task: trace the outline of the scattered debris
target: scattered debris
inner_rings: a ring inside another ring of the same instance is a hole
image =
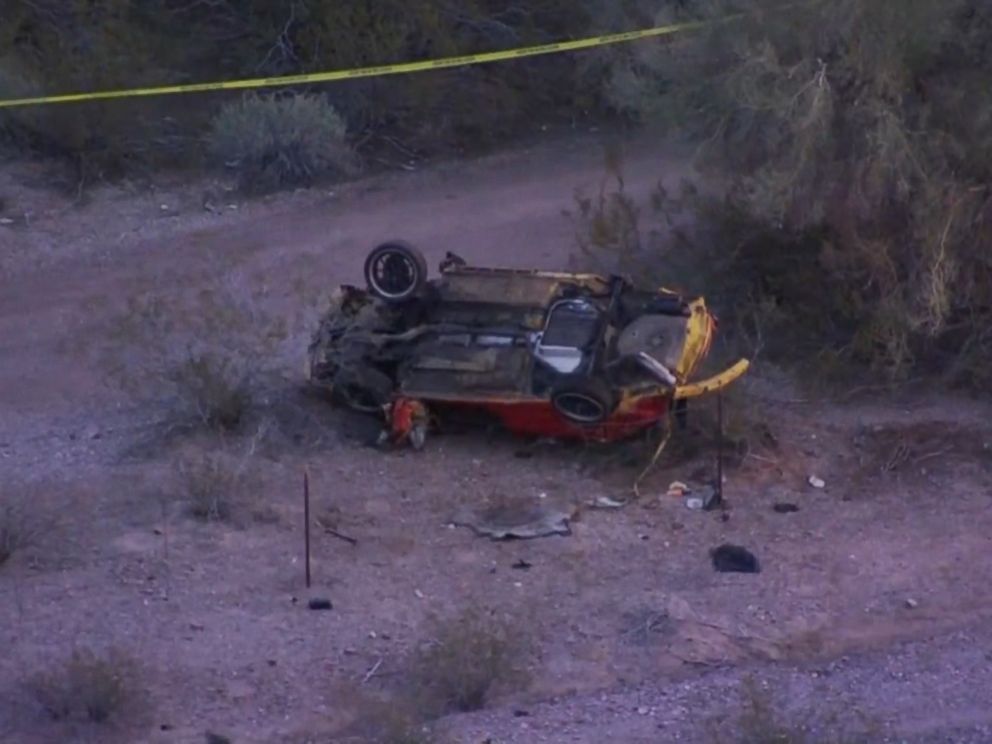
[[[13,225],[15,221],[13,219],[4,217],[5,218],[0,218],[0,225],[9,226],[9,225]]]
[[[205,735],[206,744],[232,744],[231,739],[225,736],[208,731]]]
[[[911,598],[907,598],[905,601],[905,606],[909,609],[914,609],[919,606],[919,602],[915,599]]]
[[[324,526],[323,528],[324,532],[334,537],[350,544],[353,546],[358,546],[358,539],[345,535],[330,527]]]
[[[575,507],[567,508],[556,507],[543,503],[537,504],[518,503],[485,508],[478,512],[465,509],[451,522],[456,525],[469,528],[481,536],[488,536],[495,540],[516,539],[529,539],[557,535],[571,535],[569,523],[575,516],[576,511]]]
[[[333,607],[332,603],[329,599],[323,598],[315,598],[310,599],[308,603],[309,609],[318,611],[331,610]]]
[[[706,486],[696,491],[691,491],[689,495],[685,498],[685,504],[689,509],[698,510],[709,510],[715,506],[717,501],[717,493],[715,488],[711,486]]]
[[[619,509],[625,507],[628,503],[625,501],[621,501],[615,500],[609,497],[599,496],[590,505],[596,508],[607,509]]]
[[[686,484],[680,481],[674,481],[669,485],[666,496],[676,498],[682,498],[691,491],[690,487]]]
[[[809,485],[817,489],[821,489],[825,488],[826,484],[824,480],[815,475],[810,475],[808,479]]]
[[[362,684],[366,684],[375,676],[384,661],[380,658],[369,670],[364,676]]]
[[[777,503],[773,505],[773,510],[777,513],[783,514],[790,513],[794,513],[799,511],[799,506],[793,503],[782,502],[784,503]]]
[[[745,548],[730,544],[724,544],[710,551],[714,569],[719,572],[760,573],[760,565],[755,555]]]
[[[515,563],[510,567],[513,569],[526,571],[533,567],[533,564],[525,560],[521,559]]]

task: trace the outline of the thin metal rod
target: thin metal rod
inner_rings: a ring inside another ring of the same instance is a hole
[[[305,575],[306,587],[310,589],[311,583],[310,543],[310,501],[309,474],[307,469],[304,470],[304,511],[305,553]]]
[[[723,395],[721,390],[717,394],[717,481],[715,489],[716,493],[716,502],[721,503],[723,499],[723,449],[724,431],[723,408]]]

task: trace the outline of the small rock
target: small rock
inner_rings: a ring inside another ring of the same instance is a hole
[[[321,611],[326,610],[331,610],[333,606],[331,600],[324,598],[315,598],[310,599],[308,603],[309,609]]]
[[[777,503],[773,505],[773,510],[777,513],[783,514],[790,513],[794,513],[799,511],[798,505],[791,503]]]
[[[8,226],[14,224],[14,220],[13,219],[4,217],[5,218],[0,218],[0,225]]]
[[[206,744],[232,744],[231,739],[225,736],[208,731],[205,735]]]
[[[526,571],[532,568],[533,564],[525,560],[520,559],[510,567],[517,570],[522,570]]]
[[[815,475],[811,475],[808,479],[809,485],[817,489],[821,489],[825,488],[826,484],[824,480]]]
[[[422,599],[424,598],[424,595],[421,590],[415,588],[414,593],[417,598]]]
[[[905,606],[909,609],[914,609],[919,606],[919,602],[912,598],[907,598],[905,601]]]

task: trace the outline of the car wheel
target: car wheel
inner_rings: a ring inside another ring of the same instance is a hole
[[[580,377],[563,380],[553,387],[551,401],[556,411],[571,422],[586,425],[599,424],[606,420],[614,411],[617,403],[615,394],[609,386],[601,380]]]
[[[378,413],[390,402],[394,388],[392,380],[385,374],[374,368],[367,366],[352,366],[338,371],[333,380],[333,395],[337,401],[353,410],[365,413]]]
[[[388,302],[402,302],[416,296],[426,283],[428,271],[426,261],[422,253],[413,246],[403,242],[397,241],[381,244],[368,255],[364,267],[365,280],[371,292],[377,297]]]

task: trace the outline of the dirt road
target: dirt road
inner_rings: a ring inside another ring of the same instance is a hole
[[[250,470],[243,513],[230,524],[201,524],[188,517],[172,463],[180,449],[218,449],[210,437],[163,438],[165,413],[116,391],[86,351],[100,340],[122,299],[153,289],[189,293],[219,268],[235,269],[271,286],[271,310],[292,313],[298,282],[358,282],[365,251],[379,240],[398,236],[420,244],[432,265],[449,249],[474,262],[554,268],[569,258],[574,242],[567,211],[577,188],[594,191],[603,175],[601,152],[591,140],[577,141],[243,204],[211,184],[168,183],[151,192],[106,188],[81,208],[25,184],[22,165],[4,172],[0,185],[15,225],[0,226],[0,484],[54,518],[39,543],[0,567],[0,672],[0,739],[27,743],[69,740],[195,742],[211,729],[240,742],[342,741],[368,694],[392,689],[430,619],[477,603],[512,618],[535,642],[528,684],[498,691],[488,711],[442,719],[441,734],[454,742],[618,742],[707,741],[712,722],[735,714],[739,681],[751,673],[787,700],[784,711],[860,709],[881,723],[878,741],[992,742],[990,658],[992,422],[987,404],[937,395],[827,403],[748,386],[744,399],[773,432],[729,473],[727,516],[694,513],[661,495],[670,479],[708,472],[711,452],[667,460],[651,480],[646,502],[615,512],[585,508],[594,497],[624,495],[635,469],[616,452],[555,446],[521,451],[521,443],[479,432],[436,438],[423,453],[381,454],[351,437],[358,422],[287,392],[294,403],[279,440],[266,443]],[[49,721],[23,685],[78,646],[120,647],[139,659],[146,700],[110,726]],[[449,524],[459,508],[513,497],[580,506],[571,536],[523,543],[491,543]],[[308,612],[301,583],[299,477],[308,464],[314,480],[316,511],[359,540],[355,547],[321,531],[315,543],[317,591],[334,599],[332,612]],[[632,145],[626,171],[628,189],[644,195],[660,176],[677,180],[686,167],[642,141]],[[758,575],[716,574],[707,550],[727,540],[756,551],[765,569]],[[295,336],[300,355],[284,359],[286,391],[296,389],[306,338]],[[805,484],[812,472],[828,481],[823,491]],[[796,503],[796,513],[773,512],[779,502]]]

